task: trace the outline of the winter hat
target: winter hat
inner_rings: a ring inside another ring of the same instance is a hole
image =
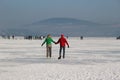
[[[61,37],[64,37],[64,34],[61,34]]]

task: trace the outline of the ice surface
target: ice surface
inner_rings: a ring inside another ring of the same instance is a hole
[[[67,39],[70,45],[70,48],[66,48],[66,58],[64,59],[59,60],[57,59],[59,51],[59,45],[52,44],[52,58],[47,58],[45,57],[46,53],[46,49],[45,44],[42,48],[41,46],[41,42],[42,44],[43,40],[30,40],[18,39],[12,40],[4,39],[0,39],[0,80],[120,80],[120,40],[116,40],[114,37],[106,38],[85,38],[82,40],[81,41],[79,37],[71,37]],[[58,39],[53,37],[53,38],[56,42]]]

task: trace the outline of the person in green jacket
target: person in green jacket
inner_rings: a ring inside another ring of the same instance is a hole
[[[46,42],[46,55],[47,59],[49,56],[51,59],[52,53],[52,42],[55,43],[57,42],[53,41],[53,39],[52,39],[50,34],[48,34],[46,39],[44,41],[41,46],[43,46]]]

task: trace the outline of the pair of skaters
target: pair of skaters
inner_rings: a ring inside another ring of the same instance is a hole
[[[58,44],[60,44],[59,55],[58,59],[61,59],[61,53],[63,49],[63,58],[65,58],[65,49],[66,43],[69,49],[69,45],[66,39],[62,33],[61,36],[56,43],[53,39],[52,39],[50,34],[48,34],[46,39],[44,41],[41,46],[43,46],[46,42],[46,57],[50,57],[51,59],[52,49],[52,42],[56,44],[60,43]]]

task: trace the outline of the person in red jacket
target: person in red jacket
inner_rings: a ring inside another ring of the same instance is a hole
[[[66,43],[69,49],[69,45],[66,39],[62,33],[61,36],[57,42],[56,43],[56,44],[60,43],[59,55],[58,59],[61,59],[61,53],[63,49],[63,58],[65,58],[65,49]]]

